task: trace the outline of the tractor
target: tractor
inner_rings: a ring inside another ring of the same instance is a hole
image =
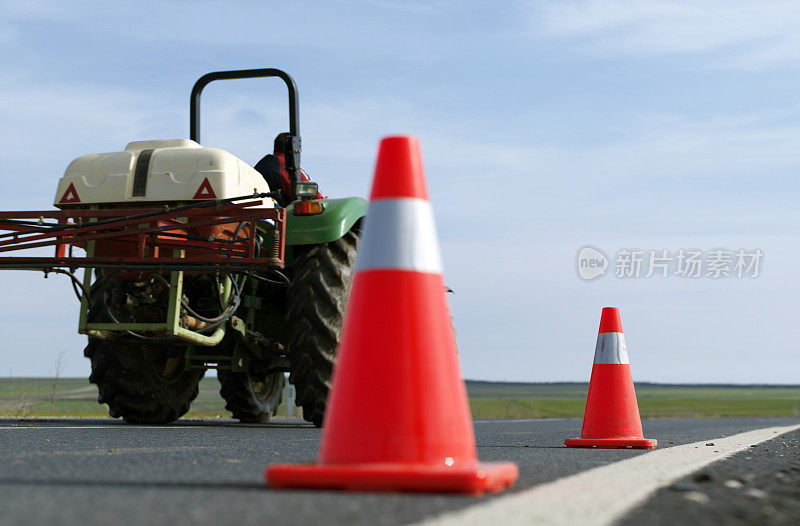
[[[305,420],[321,426],[366,207],[364,198],[325,199],[302,169],[297,85],[289,74],[272,68],[213,72],[200,77],[190,93],[190,139],[131,141],[122,152],[88,154],[74,159],[57,185],[53,211],[0,212],[0,256],[0,268],[35,270],[68,275],[80,303],[78,330],[89,338],[84,355],[91,360],[90,381],[98,386],[98,401],[108,406],[109,415],[133,424],[161,424],[174,421],[188,412],[206,370],[215,368],[227,409],[241,422],[263,423],[275,414],[282,399],[287,371]],[[200,144],[200,101],[203,88],[213,81],[261,77],[280,78],[288,87],[289,131],[277,136],[271,153],[253,167],[226,151]]]

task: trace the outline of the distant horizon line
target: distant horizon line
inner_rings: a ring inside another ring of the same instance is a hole
[[[634,385],[647,385],[684,387],[688,386],[699,387],[768,387],[791,388],[800,388],[800,384],[776,383],[759,383],[751,382],[747,383],[727,382],[699,382],[695,383],[689,382],[684,383],[668,382],[638,381],[634,381]],[[526,382],[520,381],[490,380],[465,379],[465,382],[472,383],[500,384],[509,385],[588,385],[589,381],[536,381]]]
[[[733,382],[688,382],[684,383],[668,382],[640,381],[634,381],[634,385],[646,385],[670,387],[744,387],[795,388],[800,388],[800,383],[796,384],[783,383]],[[465,383],[482,384],[525,385],[588,385],[589,381],[532,381],[498,380],[464,379]],[[46,380],[50,381],[54,380],[54,376],[15,376],[4,379],[23,380]],[[88,383],[88,378],[84,376],[61,376],[58,380],[81,380],[85,379]]]

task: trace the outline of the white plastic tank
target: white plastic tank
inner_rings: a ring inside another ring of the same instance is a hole
[[[74,208],[97,204],[122,205],[133,207],[148,207],[144,203],[163,203],[186,202],[202,199],[223,199],[270,191],[268,184],[254,168],[230,153],[217,148],[208,148],[188,139],[133,141],[121,152],[87,154],[72,161],[59,181],[53,204],[60,208]],[[273,207],[272,200],[266,198],[264,206]]]

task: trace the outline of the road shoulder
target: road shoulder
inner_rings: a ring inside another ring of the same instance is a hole
[[[766,525],[800,525],[800,431],[795,431],[751,447],[725,460],[712,464],[661,489],[643,504],[629,513],[616,526],[693,524],[698,525],[710,524],[743,525],[757,524]]]
[[[717,461],[727,458],[750,447],[798,429],[799,424],[788,426],[763,428],[709,441],[703,441],[661,449],[534,487],[528,490],[489,501],[485,504],[442,515],[425,523],[429,524],[461,526],[502,522],[508,526],[520,524],[561,525],[565,524],[604,525],[612,524],[645,501],[658,490]]]

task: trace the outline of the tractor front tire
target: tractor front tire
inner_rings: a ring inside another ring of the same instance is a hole
[[[289,288],[286,321],[288,332],[287,356],[291,366],[290,382],[294,384],[296,391],[296,404],[303,408],[303,418],[320,428],[322,423],[333,367],[354,270],[358,241],[358,231],[352,230],[339,239],[328,243],[312,246],[296,255],[292,283]]]
[[[108,404],[110,417],[123,418],[127,424],[166,424],[176,420],[188,412],[191,402],[198,394],[198,385],[205,371],[184,371],[184,356],[181,350],[161,344],[148,345],[130,342],[106,341],[90,338],[84,353],[91,361],[92,372],[89,380],[98,386],[98,402]]]
[[[285,385],[285,375],[281,372],[269,373],[259,378],[254,378],[249,372],[233,372],[219,369],[217,375],[221,385],[220,393],[226,402],[226,409],[232,413],[233,417],[245,423],[267,423],[271,416],[275,415],[282,400],[283,389]]]

